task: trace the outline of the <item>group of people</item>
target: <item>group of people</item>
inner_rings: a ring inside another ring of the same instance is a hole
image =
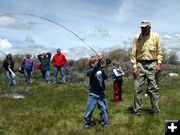
[[[52,61],[52,63],[54,67],[54,76],[53,83],[59,82],[58,81],[58,71],[59,73],[60,71],[63,82],[64,83],[66,83],[65,75],[64,70],[64,66],[66,63],[66,58],[64,54],[62,53],[61,52],[61,48],[60,50],[58,47],[57,52],[53,57],[51,61],[51,53],[43,53],[38,55],[38,58],[40,62],[40,64],[38,64],[38,68],[40,69],[42,76],[42,78],[45,82],[50,83],[51,83],[50,74],[50,64]],[[15,76],[14,71],[15,62],[12,56],[12,54],[8,54],[3,62],[3,66],[5,74],[7,84],[8,88],[10,86],[15,86],[16,84]],[[26,54],[26,58],[22,61],[19,71],[24,74],[25,82],[26,83],[32,83],[32,73],[34,69],[34,62],[32,58],[31,59],[31,54]]]
[[[147,83],[147,94],[149,95],[152,107],[152,116],[158,115],[160,111],[159,106],[159,95],[158,80],[158,76],[161,70],[161,64],[163,60],[162,48],[161,48],[159,35],[151,31],[151,22],[148,20],[143,20],[140,25],[141,32],[137,34],[134,38],[131,55],[130,59],[133,66],[133,71],[135,88],[134,93],[134,102],[133,106],[134,112],[134,116],[140,116],[142,111],[141,106],[142,103],[141,94],[143,90],[143,84]],[[87,75],[89,78],[89,93],[86,108],[84,114],[84,128],[89,128],[91,125],[91,120],[93,111],[96,105],[98,106],[100,117],[100,123],[102,127],[108,127],[108,117],[107,104],[104,91],[105,91],[105,80],[107,79],[107,75],[101,66],[102,61],[102,57],[99,56],[95,57],[91,57],[89,61],[89,69]],[[121,93],[122,95],[122,77],[118,77],[124,75],[124,73],[117,63],[113,62],[114,67],[112,71],[114,80],[114,102],[116,103],[122,100]]]
[[[160,113],[159,104],[159,96],[158,79],[158,75],[161,70],[161,64],[163,60],[162,48],[161,48],[159,35],[151,31],[151,22],[148,20],[143,20],[140,25],[141,32],[137,34],[134,38],[132,49],[132,53],[130,59],[133,65],[134,85],[135,83],[134,96],[134,102],[133,107],[134,111],[134,115],[137,116],[141,115],[142,110],[141,107],[142,102],[141,95],[143,88],[142,88],[144,83],[147,82],[147,94],[149,95],[152,107],[152,114],[155,115]],[[99,110],[100,116],[100,123],[102,127],[108,127],[108,117],[107,104],[104,91],[105,91],[105,80],[108,78],[104,69],[102,65],[103,61],[101,56],[92,56],[89,60],[89,69],[87,75],[89,78],[89,91],[86,108],[84,114],[84,128],[89,128],[91,125],[91,120],[93,112],[97,104]],[[55,69],[53,82],[58,82],[58,72],[60,71],[62,78],[63,82],[66,83],[64,71],[64,66],[66,63],[66,57],[62,54],[60,49],[57,49],[57,54],[55,54],[51,61],[51,53],[47,53],[39,54],[38,58],[41,63],[38,67],[41,71],[43,80],[50,84],[50,63],[52,63]],[[116,61],[111,62],[113,66],[112,70],[113,84],[114,93],[113,91],[114,98],[114,102],[118,103],[122,101],[122,86],[123,80],[122,78],[125,74],[121,68],[120,64]],[[11,54],[8,54],[6,58],[3,62],[3,66],[4,68],[8,86],[17,84],[13,75],[14,62]],[[21,70],[23,71],[25,78],[25,82],[30,83],[32,82],[31,77],[32,72],[34,68],[34,63],[32,59],[30,54],[27,54],[21,65]]]

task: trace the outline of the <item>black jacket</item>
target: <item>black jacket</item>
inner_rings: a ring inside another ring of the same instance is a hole
[[[97,71],[99,71],[101,64],[99,61],[94,67],[92,66],[90,67],[87,73],[87,75],[89,78],[89,89],[92,93],[93,91],[95,92],[100,91],[104,91],[105,89],[105,84],[104,80],[106,80],[108,78],[104,71],[102,69],[102,87],[99,82],[99,81],[96,76]]]
[[[40,55],[39,53],[38,58],[41,63],[41,71],[49,71],[50,69],[50,65],[51,53],[47,53],[47,56],[44,58],[43,58],[41,53]]]
[[[8,70],[9,67],[13,72],[15,62],[14,61],[11,57],[11,59],[6,58],[3,62],[3,66],[5,70]]]

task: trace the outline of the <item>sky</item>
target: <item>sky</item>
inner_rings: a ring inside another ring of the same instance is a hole
[[[104,48],[127,48],[131,47],[132,42],[134,35],[140,31],[140,27],[139,27],[141,20],[148,19],[152,21],[152,31],[157,32],[161,38],[163,47],[175,51],[180,55],[180,26],[179,28],[180,20],[179,12],[180,10],[180,0],[174,0],[132,0],[0,0],[0,54],[5,54],[10,52],[17,53],[29,53],[29,51],[33,53],[41,53],[44,51],[51,51],[52,49],[61,48],[66,53],[77,53],[75,52],[82,53],[77,50],[73,51],[72,48],[84,48],[84,50],[89,49],[86,45],[75,36],[64,28],[42,19],[30,16],[19,14],[32,14],[49,19],[67,28],[77,35],[89,45],[98,51]],[[83,49],[79,50],[83,52]],[[69,52],[70,49],[73,52]]]

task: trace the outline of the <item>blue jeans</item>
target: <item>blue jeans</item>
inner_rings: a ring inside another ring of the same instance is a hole
[[[63,66],[61,67],[55,67],[54,72],[54,81],[56,81],[57,83],[58,79],[58,72],[60,71],[63,82],[66,82],[65,77],[64,67]]]
[[[6,82],[8,86],[13,85],[15,86],[16,85],[16,81],[15,78],[13,78],[10,72],[11,71],[7,71],[7,69],[5,72]]]
[[[31,74],[32,76],[32,70],[28,70],[24,69],[24,70],[25,83],[31,83],[32,81]]]
[[[96,106],[97,103],[97,105],[99,110],[100,116],[100,121],[102,126],[107,125],[108,125],[108,118],[107,105],[104,92],[103,91],[101,92],[91,93],[91,92],[89,93],[88,98],[86,109],[84,113],[84,126],[86,125],[90,125],[91,121],[92,114]]]
[[[50,82],[50,71],[49,70],[47,71],[41,71],[43,79],[44,80],[47,82]]]

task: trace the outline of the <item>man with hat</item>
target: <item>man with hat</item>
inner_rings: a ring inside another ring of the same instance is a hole
[[[133,66],[134,82],[135,86],[134,97],[134,107],[133,105],[135,115],[138,116],[141,114],[141,105],[142,101],[141,98],[141,94],[143,90],[143,85],[147,79],[147,88],[148,94],[150,97],[150,99],[152,107],[152,114],[154,115],[159,113],[159,102],[158,104],[159,98],[159,93],[158,82],[157,77],[161,70],[161,64],[163,60],[162,48],[161,47],[159,35],[153,32],[151,32],[151,24],[150,20],[143,20],[140,25],[141,29],[141,33],[138,33],[134,38],[132,49],[132,54],[130,59]]]

